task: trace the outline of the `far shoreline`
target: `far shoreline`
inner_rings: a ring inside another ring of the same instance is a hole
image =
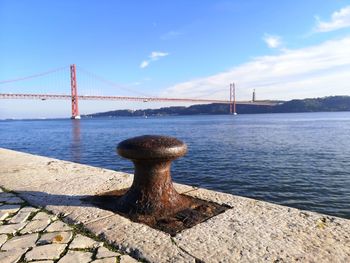
[[[114,119],[145,119],[144,117],[140,116],[109,116],[91,117],[87,117],[83,115],[81,119],[79,120],[75,120],[68,117],[48,118],[12,118],[0,119],[0,122],[21,121],[53,121],[68,120],[72,121],[91,120],[100,120],[105,119],[103,120]],[[178,117],[202,116],[229,116],[236,117],[240,115],[262,115],[260,116],[269,115],[278,115],[299,114],[303,114],[326,113],[350,113],[350,111],[316,111],[314,112],[294,112],[272,113],[244,113],[235,115],[225,114],[209,114],[175,115],[160,115],[146,116],[149,118],[153,119],[157,118]]]

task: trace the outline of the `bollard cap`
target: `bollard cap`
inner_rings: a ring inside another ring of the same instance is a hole
[[[173,137],[164,136],[156,135],[144,135],[142,136],[134,137],[123,141],[118,144],[117,149],[117,153],[123,157],[128,159],[137,160],[147,160],[158,159],[171,160],[176,159],[185,155],[187,151],[187,145],[183,142]]]

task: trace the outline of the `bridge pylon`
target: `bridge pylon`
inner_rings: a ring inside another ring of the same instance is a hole
[[[237,115],[236,108],[236,98],[235,85],[234,83],[230,83],[230,114],[233,115]]]
[[[76,74],[76,66],[77,65],[74,64],[70,65],[71,81],[71,94],[72,110],[72,114],[71,118],[74,119],[79,119],[81,118],[79,114],[78,101],[77,85]]]

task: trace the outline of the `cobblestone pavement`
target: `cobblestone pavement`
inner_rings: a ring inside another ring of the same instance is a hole
[[[76,227],[73,227],[66,224],[56,216],[51,214],[40,208],[33,207],[17,196],[13,193],[7,192],[0,188],[0,263],[34,262],[47,263],[75,263],[73,262],[86,263],[90,262],[97,263],[133,263],[138,261],[127,255],[123,255],[114,249],[108,249],[103,242],[95,241],[97,240],[85,235],[88,234],[81,231]]]

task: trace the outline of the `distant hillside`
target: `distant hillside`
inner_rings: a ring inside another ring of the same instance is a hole
[[[294,100],[289,101],[284,103],[280,105],[275,106],[273,112],[283,113],[284,112],[309,112],[332,111],[350,111],[350,96],[330,96],[332,97],[316,98],[312,99]]]
[[[308,112],[333,111],[350,111],[350,96],[333,96],[329,97],[298,100],[293,100],[281,103],[275,106],[244,105],[237,105],[237,113],[242,114],[269,113],[285,113]],[[222,104],[214,103],[212,104],[194,105],[187,107],[166,107],[158,109],[150,109],[131,111],[133,110],[118,110],[92,114],[81,116],[84,117],[111,117],[134,116],[160,116],[179,115],[222,114],[229,114],[229,104]]]

